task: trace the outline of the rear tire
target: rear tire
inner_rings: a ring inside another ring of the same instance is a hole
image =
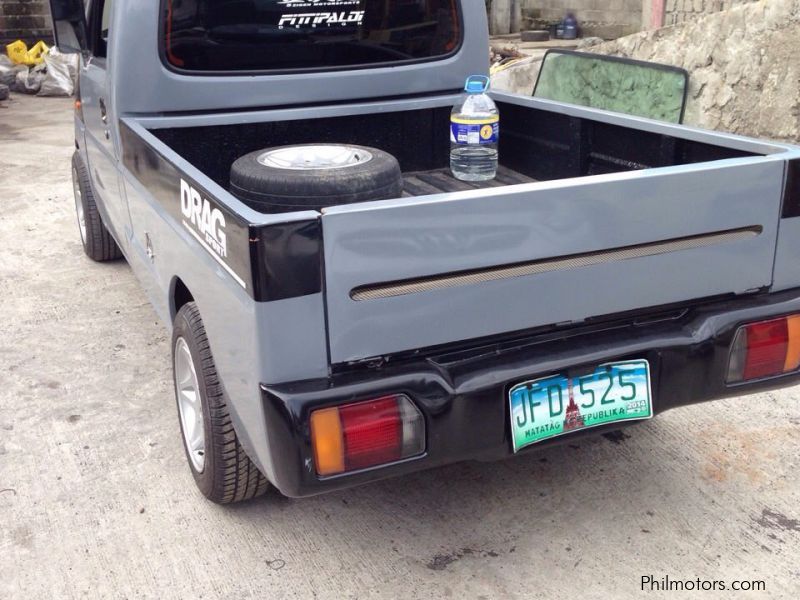
[[[209,500],[221,504],[243,501],[262,495],[267,491],[270,484],[242,448],[232,424],[226,394],[217,372],[199,310],[193,301],[181,306],[175,319],[172,340],[174,382],[182,437],[188,462],[198,488]]]
[[[101,262],[119,259],[123,256],[117,244],[105,226],[99,213],[93,193],[88,172],[78,151],[73,154],[72,163],[72,175],[75,204],[82,245],[86,255],[94,261]]]
[[[549,41],[550,37],[550,34],[548,30],[527,30],[520,33],[522,43],[523,42],[532,42]]]

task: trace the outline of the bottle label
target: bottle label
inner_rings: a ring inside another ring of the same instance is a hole
[[[499,141],[499,117],[495,116],[490,118],[474,119],[455,117],[451,117],[451,142],[461,145],[472,145],[495,144]]]

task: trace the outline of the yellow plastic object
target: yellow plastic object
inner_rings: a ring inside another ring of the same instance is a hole
[[[26,43],[20,40],[18,40],[6,46],[7,56],[16,64],[22,64],[32,66],[42,63],[44,59],[44,55],[49,52],[49,46],[42,41],[37,42],[32,48],[28,49]]]
[[[38,41],[27,53],[27,60],[26,64],[30,65],[34,65],[42,63],[45,55],[49,52],[49,46],[42,41]]]
[[[6,46],[7,56],[16,64],[24,64],[28,49],[26,44],[22,40],[18,40]]]
[[[493,64],[490,68],[490,75],[494,75],[507,69],[513,66],[526,58],[527,57],[521,57],[517,58],[504,59],[503,61]]]

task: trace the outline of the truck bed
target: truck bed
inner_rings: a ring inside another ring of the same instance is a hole
[[[327,330],[324,364],[341,364],[543,327],[553,327],[712,298],[757,293],[771,286],[781,206],[795,206],[783,198],[785,173],[798,155],[790,147],[510,95],[495,94],[501,115],[500,170],[495,181],[473,183],[456,181],[449,173],[449,98],[405,99],[351,106],[312,107],[238,114],[161,116],[124,120],[121,135],[125,168],[180,225],[177,230],[191,239],[216,243],[204,251],[259,303],[303,297],[307,303],[324,303],[325,322],[309,325]],[[397,157],[406,186],[402,197],[371,204],[342,204],[314,213],[263,215],[238,201],[227,191],[231,162],[251,151],[290,143],[348,143],[376,147]],[[203,200],[197,225],[187,220],[186,197],[196,204]],[[141,229],[143,254],[149,229]],[[290,340],[298,340],[293,321]]]
[[[510,101],[512,97],[498,96],[501,119],[498,177],[492,181],[472,183],[457,181],[449,172],[449,122],[452,100],[442,101],[442,105],[417,109],[324,116],[321,108],[309,109],[309,118],[282,120],[235,122],[205,126],[159,127],[152,130],[155,135],[223,188],[228,188],[231,165],[237,158],[255,150],[291,144],[312,143],[345,143],[376,147],[393,155],[399,162],[404,180],[403,198],[451,192],[502,187],[517,184],[715,161],[756,155],[753,151],[705,141],[677,138],[667,134],[537,109]]]
[[[500,164],[496,176],[493,180],[472,182],[458,180],[452,174],[449,168],[444,168],[406,173],[403,174],[403,192],[402,197],[412,197],[429,195],[441,193],[501,187],[511,185],[535,182],[537,180]]]

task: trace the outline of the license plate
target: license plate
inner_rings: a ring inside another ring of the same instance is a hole
[[[650,386],[649,365],[645,359],[602,364],[592,374],[571,378],[561,375],[556,375],[523,382],[513,386],[509,392],[511,426],[514,453],[526,446],[565,434],[615,422],[652,418],[652,398]]]

